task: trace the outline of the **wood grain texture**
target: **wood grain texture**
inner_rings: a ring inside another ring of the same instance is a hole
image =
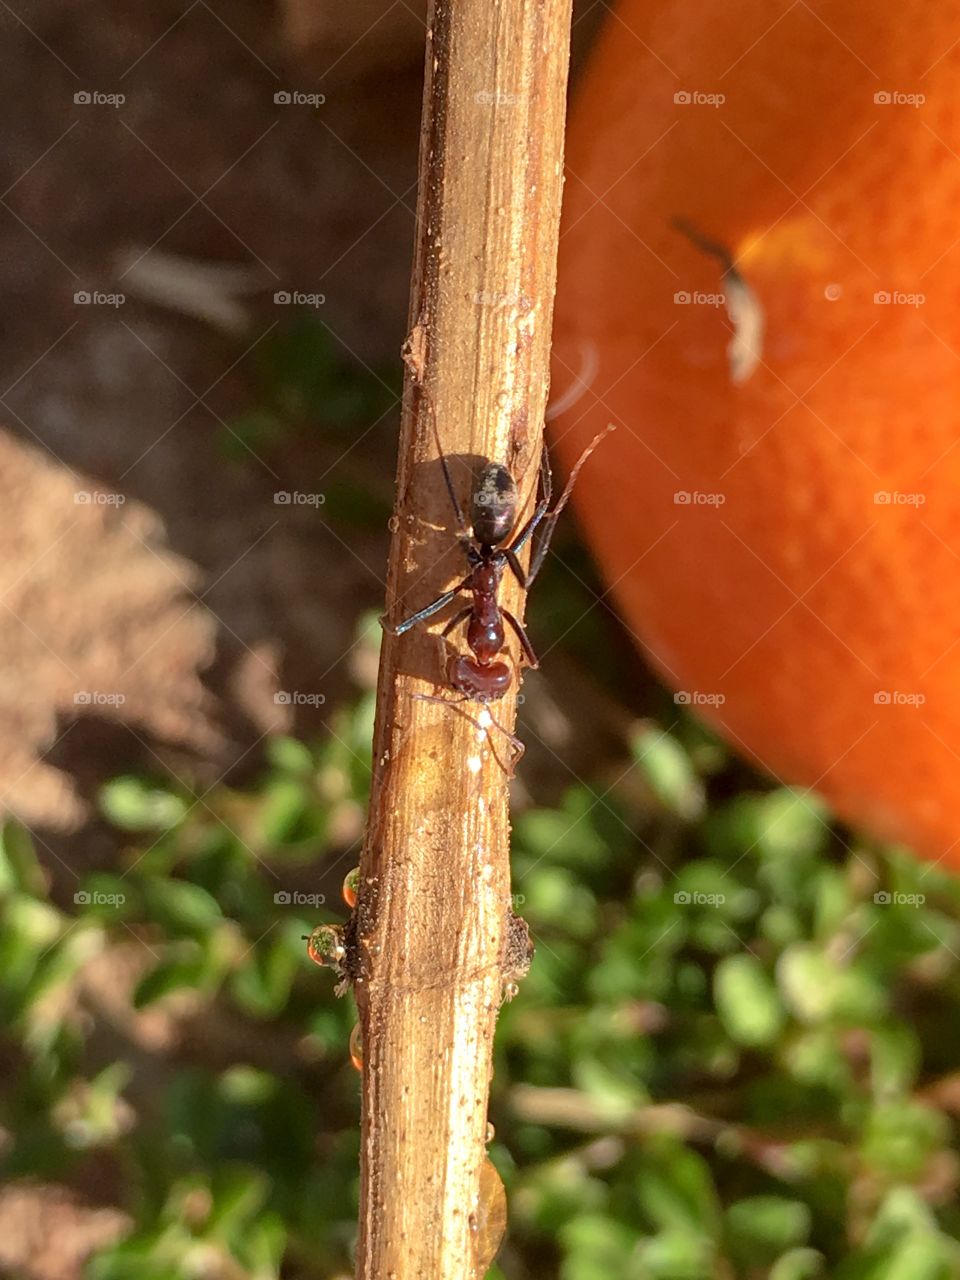
[[[464,649],[462,631],[442,642],[439,621],[383,642],[374,743],[374,776],[358,906],[350,931],[351,960],[364,1044],[360,1229],[356,1275],[364,1280],[473,1280],[476,1270],[479,1179],[483,1163],[493,1035],[510,963],[510,892],[507,739],[495,727],[486,734],[462,712],[478,719],[481,708],[419,701],[412,694],[451,695],[444,676],[449,652]],[[398,620],[462,578],[465,567],[420,385],[429,389],[461,504],[468,510],[472,468],[485,459],[504,462],[518,479],[524,514],[534,501],[546,402],[562,174],[562,151],[570,24],[570,0],[437,0],[429,13],[417,233],[406,362],[408,373],[399,454],[397,500],[388,581],[390,618]],[[506,576],[502,602],[522,618],[522,592]],[[492,712],[510,730],[515,718],[515,688]]]

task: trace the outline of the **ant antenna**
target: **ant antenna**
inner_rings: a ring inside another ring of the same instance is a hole
[[[491,740],[490,749],[499,766],[511,780],[515,775],[515,769],[526,750],[525,745],[520,739],[506,729],[491,713],[488,706],[484,704],[483,708],[494,727],[498,729],[510,743],[515,754],[508,767],[501,759]],[[446,698],[435,695],[415,693],[410,696],[419,701],[432,702],[452,707],[489,739],[488,728],[478,719],[462,708],[462,703],[471,700],[465,696],[460,698]]]

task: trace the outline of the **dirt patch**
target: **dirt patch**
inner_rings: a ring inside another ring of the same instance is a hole
[[[396,356],[405,324],[422,55],[415,17],[375,24],[369,34],[258,5],[242,3],[223,16],[205,3],[136,7],[44,0],[1,15],[0,104],[7,126],[0,164],[0,277],[7,305],[0,326],[1,411],[8,431],[0,446],[7,517],[0,532],[5,607],[0,613],[0,694],[10,730],[0,757],[0,783],[6,804],[38,828],[53,857],[76,867],[106,854],[105,833],[92,822],[91,797],[117,767],[189,767],[210,780],[251,762],[263,732],[292,724],[292,711],[273,702],[276,690],[338,686],[359,606],[381,600],[384,534],[344,538],[320,511],[277,507],[274,492],[316,485],[332,462],[321,441],[304,436],[278,454],[238,448],[239,460],[224,458],[225,424],[250,402],[249,368],[259,339],[288,315],[273,293],[324,294],[320,318],[344,356],[368,364]],[[245,269],[259,291],[244,298],[245,332],[232,335],[134,296],[123,267],[148,253]],[[354,454],[391,477],[397,413],[389,412],[355,446]],[[319,713],[307,706],[295,710],[297,730],[317,729]],[[324,94],[321,108],[296,102],[295,94]],[[381,67],[375,87],[357,79]]]

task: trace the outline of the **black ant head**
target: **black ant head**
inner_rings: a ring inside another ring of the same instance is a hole
[[[480,544],[486,546],[497,546],[507,538],[515,525],[518,501],[516,483],[508,470],[500,464],[491,463],[484,466],[479,476],[473,496],[472,513],[472,523],[474,535]]]

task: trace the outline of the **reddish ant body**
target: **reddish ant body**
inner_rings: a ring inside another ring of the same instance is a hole
[[[600,433],[580,456],[556,505],[551,511],[552,476],[546,447],[541,454],[539,499],[531,516],[517,532],[518,493],[516,482],[506,466],[490,462],[481,469],[472,497],[471,526],[466,523],[440,441],[432,403],[428,401],[440,463],[457,522],[458,537],[471,571],[456,585],[396,625],[382,619],[384,627],[394,635],[402,635],[418,623],[428,620],[462,593],[471,593],[471,603],[456,613],[440,632],[445,639],[457,626],[467,620],[466,640],[471,653],[454,656],[447,671],[451,687],[465,699],[486,703],[502,698],[510,688],[512,673],[510,666],[499,658],[506,648],[505,622],[514,631],[528,666],[536,669],[539,661],[522,624],[511,612],[499,606],[498,593],[504,571],[508,565],[523,590],[527,590],[541,569],[558,519],[569,498],[580,469],[606,432]],[[542,524],[542,531],[526,573],[519,560],[519,554]]]

